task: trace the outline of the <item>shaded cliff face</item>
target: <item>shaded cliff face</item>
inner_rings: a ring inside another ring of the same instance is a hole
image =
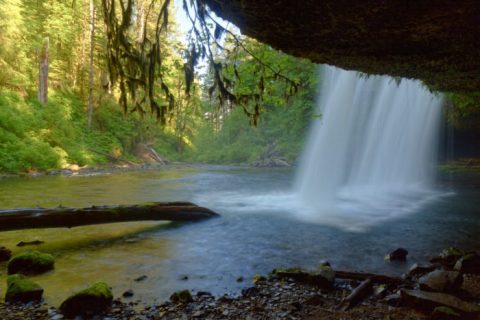
[[[282,0],[270,1],[248,0],[204,0],[207,5],[218,15],[234,23],[246,34],[285,52],[293,55],[310,59],[315,62],[335,65],[347,69],[353,69],[369,73],[421,79],[432,89],[444,91],[471,92],[480,90],[480,2],[476,0],[453,1],[449,0],[437,0],[433,1],[379,0],[352,1],[346,0]]]

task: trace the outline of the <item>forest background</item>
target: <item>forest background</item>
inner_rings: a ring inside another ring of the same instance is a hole
[[[175,107],[166,109],[165,121],[160,121],[157,114],[131,100],[125,111],[118,102],[121,93],[117,85],[111,82],[107,59],[107,38],[101,0],[58,1],[52,0],[0,0],[0,172],[9,173],[44,171],[72,166],[101,165],[115,160],[139,162],[139,157],[145,150],[154,152],[164,159],[172,161],[231,164],[265,164],[265,159],[273,156],[285,164],[293,164],[297,161],[311,121],[321,121],[321,116],[315,112],[316,93],[320,80],[319,67],[306,60],[291,57],[249,38],[241,36],[233,26],[225,25],[230,30],[221,37],[222,46],[213,47],[214,62],[224,66],[223,72],[237,78],[234,93],[238,95],[263,91],[261,102],[251,102],[242,108],[215,98],[214,87],[214,66],[204,60],[197,69],[192,89],[186,90],[185,68],[189,50],[184,29],[175,18],[179,15],[170,14],[167,34],[162,34],[161,45],[165,80],[175,101]],[[156,19],[163,3],[138,0],[133,13],[134,17],[128,31],[131,38],[140,40],[143,34],[154,33]],[[476,93],[448,95],[454,107],[448,117],[451,123],[457,123],[479,108],[480,95]],[[285,94],[290,90],[288,82],[276,80],[279,73],[297,85],[295,95]],[[258,108],[260,115],[254,126],[248,115],[249,109]],[[165,104],[159,87],[156,96],[159,105]],[[48,66],[48,77],[42,79],[42,64]],[[228,50],[240,39],[242,43],[240,50]],[[182,10],[171,3],[171,12]]]

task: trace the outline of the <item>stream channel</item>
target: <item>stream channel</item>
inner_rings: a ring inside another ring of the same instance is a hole
[[[45,298],[48,303],[58,306],[68,295],[96,281],[103,280],[113,287],[114,297],[119,297],[130,288],[135,294],[132,299],[152,303],[162,302],[175,290],[208,291],[216,295],[239,294],[241,289],[251,285],[254,274],[265,274],[277,267],[300,267],[314,270],[321,260],[329,260],[334,268],[401,275],[415,262],[426,262],[430,256],[449,246],[455,246],[468,250],[480,250],[480,192],[478,186],[465,183],[458,187],[447,178],[442,184],[442,196],[426,204],[415,212],[369,224],[361,229],[350,229],[348,219],[335,224],[309,223],[295,218],[291,192],[294,178],[294,169],[261,169],[242,167],[212,166],[168,166],[163,169],[87,176],[45,176],[34,178],[17,178],[0,180],[0,208],[72,206],[81,207],[96,205],[131,204],[155,201],[190,201],[218,212],[222,217],[198,223],[137,222],[90,226],[67,229],[38,229],[0,232],[0,245],[6,246],[17,253],[27,248],[16,247],[17,242],[37,240],[45,241],[36,249],[53,254],[56,258],[55,270],[32,278],[45,289]],[[384,260],[384,255],[398,247],[408,248],[408,263],[392,263]],[[6,262],[0,265],[0,295],[5,293]],[[148,276],[144,281],[135,281],[139,276]]]

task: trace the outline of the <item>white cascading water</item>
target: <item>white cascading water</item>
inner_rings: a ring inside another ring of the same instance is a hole
[[[296,188],[301,202],[306,208],[300,211],[302,218],[323,223],[338,225],[355,230],[401,214],[418,210],[422,205],[439,196],[433,188],[437,147],[441,120],[442,98],[429,92],[420,82],[402,79],[399,83],[395,78],[384,76],[363,77],[356,72],[327,67],[324,74],[318,110],[321,117],[314,121],[297,177]]]

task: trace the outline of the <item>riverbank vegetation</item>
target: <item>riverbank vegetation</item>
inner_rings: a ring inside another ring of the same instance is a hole
[[[62,3],[53,1],[1,0],[0,9],[0,173],[34,172],[77,166],[105,164],[112,161],[145,162],[144,152],[153,152],[154,159],[189,162],[236,163],[262,165],[294,163],[298,157],[310,120],[320,118],[315,112],[315,93],[318,86],[318,68],[308,61],[291,57],[249,38],[240,36],[235,29],[227,24],[216,24],[215,30],[202,29],[198,32],[215,33],[208,49],[198,49],[198,42],[192,41],[192,31],[186,32],[179,25],[173,4],[164,7],[164,2],[136,1],[124,35],[133,50],[147,50],[145,39],[157,38],[157,14],[168,8],[168,32],[158,33],[159,52],[163,55],[161,65],[155,64],[154,75],[162,78],[152,86],[153,93],[147,93],[142,85],[132,85],[143,74],[127,59],[112,68],[112,39],[108,32],[116,21],[105,19],[105,7],[110,1],[85,0]],[[480,99],[477,93],[449,95],[454,107],[448,117],[452,123],[466,123],[465,119],[476,119]],[[205,50],[209,51],[207,57],[198,56]],[[125,17],[116,8],[117,18]]]
[[[122,92],[119,86],[111,81],[113,76],[107,62],[107,32],[101,1],[75,1],[69,4],[50,1],[1,0],[0,66],[2,70],[0,77],[0,172],[9,173],[42,171],[74,165],[99,165],[118,159],[138,163],[139,149],[153,150],[164,159],[195,162],[236,163],[252,163],[268,150],[274,148],[276,153],[290,162],[298,156],[306,127],[312,114],[317,84],[317,69],[312,63],[291,57],[250,39],[242,38],[244,49],[232,51],[216,49],[214,62],[225,65],[224,73],[241,77],[234,91],[239,94],[258,91],[258,78],[265,66],[294,81],[299,93],[291,98],[284,95],[288,84],[266,78],[262,89],[264,96],[261,102],[242,109],[214,98],[215,67],[206,61],[187,93],[184,66],[185,57],[189,51],[173,14],[169,16],[168,34],[162,34],[163,78],[176,105],[166,107],[161,86],[156,89],[156,103],[161,109],[150,109],[134,99],[129,99],[126,110],[121,108]],[[139,1],[129,31],[130,38],[138,40],[155,32],[155,15],[147,15],[147,1]],[[258,108],[260,115],[257,125],[253,126],[249,117],[245,116],[246,108]],[[237,40],[233,35],[222,37],[222,43],[227,47]],[[48,63],[48,78],[42,79],[41,63]],[[48,90],[47,97],[40,97],[39,90],[42,86]],[[251,58],[252,54],[262,60],[263,65]],[[152,9],[161,9],[162,4],[157,2]],[[170,10],[176,10],[171,4]]]

